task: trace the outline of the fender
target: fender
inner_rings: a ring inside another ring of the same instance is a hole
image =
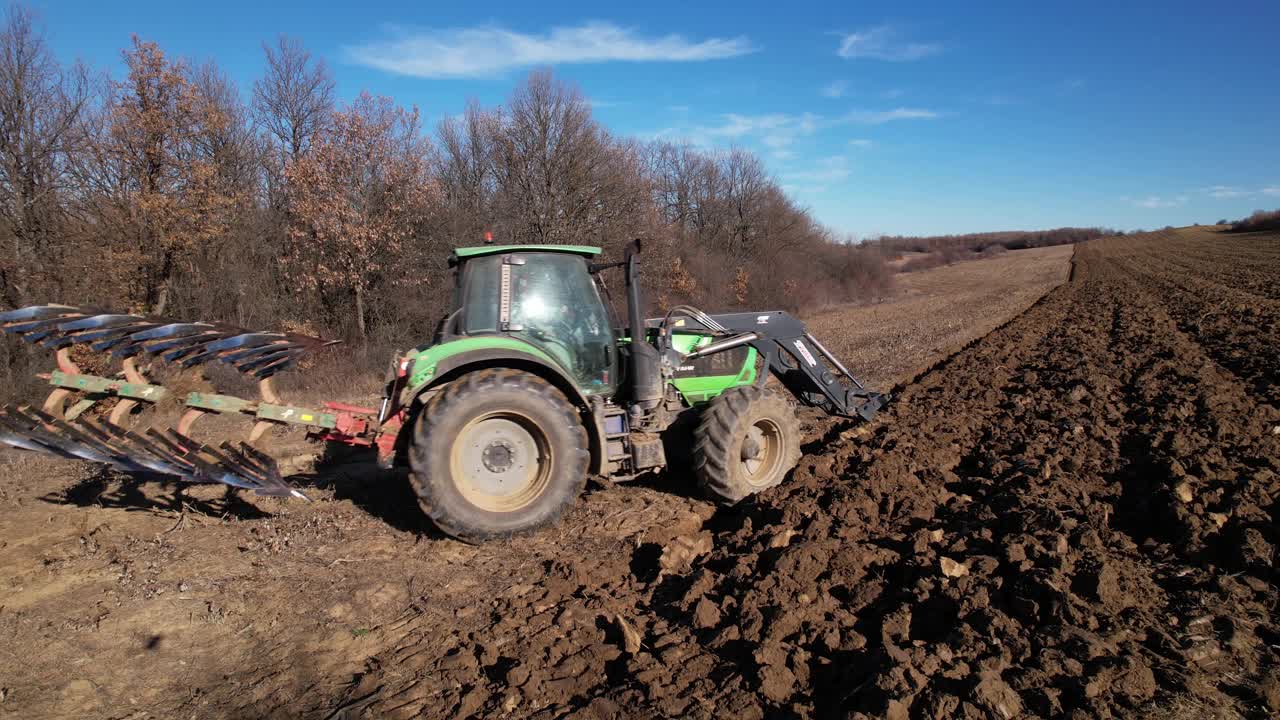
[[[565,370],[549,355],[531,344],[515,338],[499,336],[480,336],[454,340],[427,348],[410,358],[409,379],[400,397],[400,407],[414,407],[421,404],[420,398],[446,383],[473,371],[492,368],[509,368],[529,372],[542,378],[561,390],[578,409],[588,436],[591,459],[589,467],[593,474],[603,473],[603,433],[591,409],[591,403]]]

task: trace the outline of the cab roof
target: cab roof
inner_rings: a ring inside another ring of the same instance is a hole
[[[476,257],[513,252],[556,252],[576,254],[589,258],[595,257],[601,253],[601,248],[593,246],[565,245],[550,245],[530,244],[528,245],[490,245],[456,248],[454,252],[454,257],[460,260]]]

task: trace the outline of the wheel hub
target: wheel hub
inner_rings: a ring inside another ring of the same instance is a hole
[[[547,476],[547,456],[543,443],[523,418],[503,413],[477,418],[460,431],[453,445],[453,464],[455,481],[460,492],[478,507],[495,512],[511,511],[532,501],[541,491]]]
[[[482,452],[481,460],[486,469],[493,473],[503,473],[510,469],[515,460],[515,450],[509,442],[500,439],[489,444]]]

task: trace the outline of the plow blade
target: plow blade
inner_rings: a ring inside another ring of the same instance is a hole
[[[60,349],[74,345],[87,345],[96,352],[109,352],[116,357],[129,358],[142,354],[160,357],[169,362],[179,362],[186,367],[213,361],[223,362],[256,379],[265,379],[291,367],[307,352],[333,344],[318,338],[292,333],[251,331],[229,325],[199,322],[180,322],[137,315],[109,313],[62,305],[41,305],[0,313],[0,328],[26,341],[53,349]]]
[[[140,434],[112,424],[89,420],[68,422],[33,408],[20,407],[0,409],[0,442],[17,448],[110,465],[126,472],[148,472],[174,476],[187,481],[205,483],[215,482],[250,490],[264,496],[308,498],[284,481],[275,460],[243,442],[237,446],[224,441],[217,449],[170,430],[158,431],[150,429]]]
[[[253,446],[272,427],[304,428],[310,438],[361,446],[392,447],[390,439],[382,439],[371,409],[346,407],[317,409],[285,403],[273,387],[275,375],[296,365],[305,354],[336,343],[297,333],[254,331],[222,323],[182,321],[51,304],[0,312],[0,331],[54,352],[58,368],[44,375],[52,389],[40,407],[21,406],[0,407],[0,444],[61,457],[105,464],[129,473],[154,473],[196,483],[218,483],[276,497],[307,498],[285,481],[275,460]],[[257,380],[257,399],[197,391],[178,397],[175,391],[151,380],[149,358],[163,359],[179,370],[219,362]],[[202,443],[191,436],[193,423],[206,414],[232,414],[254,421],[245,442]],[[176,428],[131,430],[130,418],[167,399],[175,400],[186,408]],[[78,347],[118,358],[119,371],[82,372],[71,352]]]

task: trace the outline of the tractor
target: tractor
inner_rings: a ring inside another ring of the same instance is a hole
[[[706,494],[729,505],[782,482],[800,458],[800,431],[793,401],[844,417],[869,421],[888,399],[865,388],[793,315],[778,310],[711,314],[680,304],[660,318],[644,319],[638,263],[641,242],[628,243],[622,261],[599,263],[600,248],[570,245],[485,245],[455,249],[449,261],[455,279],[451,306],[430,342],[393,358],[377,409],[325,402],[320,408],[297,407],[281,401],[270,379],[327,342],[312,337],[47,305],[0,313],[0,327],[23,339],[57,349],[58,369],[48,376],[55,388],[41,408],[17,407],[0,410],[0,443],[108,464],[130,472],[159,472],[198,482],[220,482],[269,495],[305,497],[284,479],[271,457],[258,447],[272,425],[303,425],[314,439],[375,448],[382,468],[404,466],[423,511],[446,533],[469,542],[516,535],[554,523],[583,490],[589,475],[624,481],[672,466],[689,466]],[[147,380],[150,359],[186,367],[221,361],[258,380],[260,399],[191,391],[183,401],[187,410],[176,429],[134,431],[130,418],[171,391]],[[256,421],[247,442],[212,447],[191,437],[192,423],[207,412],[247,414]],[[67,350],[76,344],[119,357],[122,370],[112,378],[81,373]],[[604,277],[615,268],[624,274],[626,324],[615,321]]]

